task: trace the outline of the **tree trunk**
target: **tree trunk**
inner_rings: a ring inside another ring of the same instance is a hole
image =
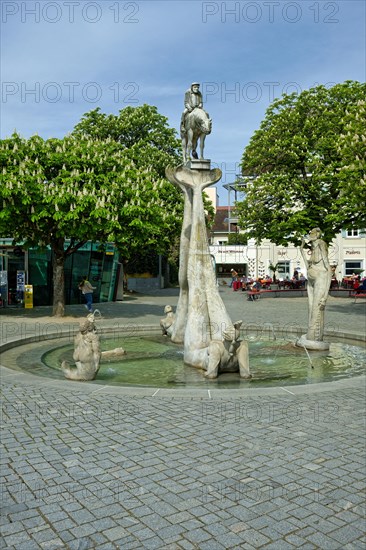
[[[64,265],[65,261],[64,244],[64,239],[60,237],[56,242],[52,243],[52,249],[54,254],[53,263],[53,315],[59,317],[65,316],[65,296]]]

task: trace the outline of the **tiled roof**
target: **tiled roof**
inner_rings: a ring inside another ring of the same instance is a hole
[[[228,221],[223,221],[229,217],[228,206],[219,206],[216,210],[215,218],[214,223],[212,229],[213,232],[229,232],[229,226]],[[230,232],[236,232],[236,224],[230,223]],[[230,213],[231,218],[233,218],[233,211],[231,208]]]

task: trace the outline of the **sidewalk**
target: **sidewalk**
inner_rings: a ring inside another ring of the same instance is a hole
[[[280,326],[292,326],[307,328],[307,297],[287,297],[259,299],[254,302],[247,301],[245,292],[233,292],[229,287],[220,287],[220,294],[232,320],[243,319],[243,325],[270,323]],[[119,302],[106,302],[92,305],[94,309],[99,309],[102,315],[101,326],[111,325],[117,320],[128,323],[133,322],[139,324],[155,324],[159,327],[159,320],[165,316],[163,312],[165,305],[169,304],[175,307],[178,301],[179,288],[158,290],[144,295],[136,293],[125,295],[124,300]],[[329,296],[327,303],[325,315],[325,326],[332,330],[346,331],[361,335],[366,335],[366,301],[360,301],[354,305],[354,298]],[[0,322],[4,323],[9,322],[26,323],[30,326],[35,323],[78,324],[79,320],[87,315],[84,305],[66,305],[66,315],[62,318],[52,317],[52,306],[39,306],[32,309],[16,308],[0,308]]]
[[[3,395],[1,436],[2,510],[0,548],[14,550],[164,549],[168,550],[285,549],[362,549],[365,545],[365,504],[366,460],[364,440],[365,378],[359,378],[346,384],[332,383],[290,392],[282,388],[274,393],[252,392],[206,392],[204,399],[186,391],[169,396],[148,388],[141,392],[85,383],[48,380],[1,368],[1,384]],[[307,298],[277,298],[247,302],[243,294],[219,288],[232,320],[243,319],[243,325],[306,326]],[[123,302],[95,304],[102,314],[102,326],[107,327],[117,324],[158,325],[166,304],[177,305],[178,289],[169,289],[146,295],[131,294]],[[77,325],[86,312],[83,306],[67,306],[67,316],[61,320],[50,317],[51,308],[35,308],[31,310],[0,310],[3,339],[17,339],[20,328],[30,335],[37,330],[37,324]],[[352,299],[330,297],[326,309],[326,328],[361,335],[365,332],[365,303],[354,304]]]

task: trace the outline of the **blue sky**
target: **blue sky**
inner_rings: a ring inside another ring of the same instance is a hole
[[[237,2],[153,0],[138,1],[100,0],[1,1],[2,35],[1,56],[2,97],[1,138],[10,135],[15,129],[25,137],[37,133],[43,137],[61,137],[71,131],[83,114],[99,106],[103,112],[116,114],[127,105],[154,104],[168,119],[170,125],[178,129],[185,91],[194,80],[200,82],[206,108],[213,120],[212,134],[206,138],[205,156],[223,170],[222,184],[233,182],[245,146],[263,118],[272,100],[286,92],[300,91],[320,83],[329,85],[346,80],[365,81],[365,2],[361,0],[321,1],[251,1]],[[219,183],[220,204],[227,204],[227,195]]]

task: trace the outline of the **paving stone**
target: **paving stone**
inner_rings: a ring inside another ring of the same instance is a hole
[[[124,528],[117,526],[103,531],[103,535],[110,541],[114,541],[128,535],[128,533]]]
[[[7,546],[11,547],[12,546],[18,547],[20,544],[25,543],[30,541],[30,535],[23,531],[18,533],[3,537]]]
[[[248,529],[240,533],[240,537],[246,542],[253,545],[254,547],[258,548],[267,544],[271,542],[270,538],[264,535],[262,531],[261,532],[253,529]]]
[[[134,388],[108,391],[99,386],[46,382],[37,378],[24,380],[19,376],[0,378],[7,417],[2,439],[5,449],[2,462],[6,480],[3,494],[5,535],[1,543],[11,550],[107,550],[137,548],[172,550],[238,550],[299,548],[303,550],[321,548],[355,550],[365,545],[361,492],[366,481],[362,424],[364,397],[362,388],[343,385],[299,391],[293,396],[278,389],[254,397],[250,394],[215,395],[211,400],[190,396],[138,397]],[[335,402],[338,410],[337,422],[324,421]],[[258,410],[259,402],[263,417],[245,419],[245,414]],[[347,315],[347,324],[353,314],[351,309]],[[314,411],[318,411],[318,420],[314,422]],[[300,417],[293,413],[302,410]]]
[[[346,544],[351,543],[362,536],[364,533],[358,529],[351,526],[345,526],[341,528],[329,533],[329,536],[336,540],[338,542],[342,544]]]
[[[24,530],[24,526],[22,522],[18,521],[17,521],[13,523],[8,523],[2,526],[1,533],[3,537],[4,537],[11,534],[18,533]]]
[[[202,529],[194,529],[187,531],[184,536],[193,543],[199,546],[201,542],[209,540],[211,537],[209,533]]]

